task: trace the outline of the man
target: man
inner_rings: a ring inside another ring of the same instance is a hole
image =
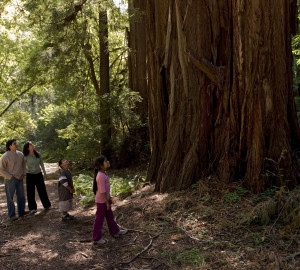
[[[25,200],[23,179],[26,174],[26,165],[23,153],[18,150],[18,145],[16,139],[12,139],[6,142],[6,153],[1,157],[0,162],[0,174],[4,177],[5,189],[7,200],[8,215],[12,221],[17,220],[15,209],[15,205],[13,199],[14,194],[16,191],[17,200],[17,204],[19,217],[25,216]]]

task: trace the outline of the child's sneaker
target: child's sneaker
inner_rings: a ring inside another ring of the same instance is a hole
[[[96,241],[93,242],[94,245],[102,245],[106,243],[106,240],[105,240],[101,238],[100,240]]]
[[[116,234],[119,235],[123,235],[127,233],[128,231],[126,228],[125,230],[121,230]]]
[[[55,209],[52,205],[49,207],[45,208],[45,210],[50,210]]]
[[[15,221],[19,219],[18,218],[17,216],[14,216],[10,217],[10,219],[11,221]]]
[[[63,215],[62,220],[73,220],[74,218],[75,217],[68,214],[64,216]]]
[[[35,209],[32,210],[31,211],[30,209],[29,214],[33,214],[32,215],[36,213],[38,211]]]
[[[112,236],[116,238],[119,237],[121,235],[123,235],[127,233],[128,231],[126,228],[125,230],[121,230],[116,234]]]

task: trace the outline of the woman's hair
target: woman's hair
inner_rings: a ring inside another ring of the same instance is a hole
[[[10,151],[10,146],[17,140],[15,139],[11,139],[7,141],[6,144],[6,150],[9,151]]]
[[[29,153],[29,145],[33,143],[29,141],[28,141],[24,144],[23,151],[24,156],[27,156]],[[34,154],[36,158],[39,158],[40,156],[38,152],[34,149]]]
[[[93,189],[93,191],[96,196],[97,189],[97,185],[96,178],[99,171],[101,171],[101,166],[103,166],[105,160],[106,160],[108,159],[104,156],[101,156],[99,157],[95,160],[94,171]]]

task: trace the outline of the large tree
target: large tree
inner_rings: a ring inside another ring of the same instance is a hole
[[[178,190],[187,187],[195,180],[215,172],[221,181],[231,181],[241,179],[255,191],[262,191],[266,186],[283,184],[283,176],[291,186],[296,184],[296,177],[292,165],[292,151],[299,146],[299,132],[292,90],[292,68],[291,37],[295,28],[296,1],[276,0],[272,1],[244,0],[226,1],[222,0],[204,1],[155,0],[147,2],[147,47],[149,86],[149,118],[152,155],[148,171],[148,179],[156,182],[156,189],[162,191]]]

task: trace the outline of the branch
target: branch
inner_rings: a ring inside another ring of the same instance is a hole
[[[74,20],[75,20],[77,15],[80,10],[81,12],[83,5],[89,0],[84,0],[82,3],[74,6],[74,12],[66,17],[64,19],[64,24],[62,25],[66,25],[68,24]]]
[[[30,89],[36,85],[36,83],[34,84],[23,91],[17,95],[17,97],[11,101],[7,107],[0,113],[0,117],[2,117],[4,113],[8,111],[9,109],[13,104],[14,103],[18,100],[19,100],[20,97],[30,90],[32,90]]]
[[[197,59],[189,53],[187,52],[185,52],[188,57],[188,61],[195,65],[197,67],[214,83],[219,87],[221,87],[223,84],[224,79],[225,75],[225,67],[223,66],[219,66],[219,67],[214,65],[202,57],[201,60],[199,60]]]
[[[128,49],[124,49],[116,58],[112,63],[109,68],[111,69],[115,63],[127,50]]]
[[[100,90],[99,83],[98,83],[95,71],[94,64],[94,59],[93,61],[91,54],[90,56],[90,51],[88,45],[91,46],[88,44],[84,45],[82,45],[83,51],[84,54],[90,66],[91,75],[91,79],[97,94],[98,95],[100,95]]]
[[[162,234],[163,230],[160,233],[150,238],[150,243],[140,252],[136,255],[130,260],[126,262],[121,262],[117,264],[129,264],[133,261],[139,256],[150,248],[153,242],[153,239],[157,238],[158,236]]]

